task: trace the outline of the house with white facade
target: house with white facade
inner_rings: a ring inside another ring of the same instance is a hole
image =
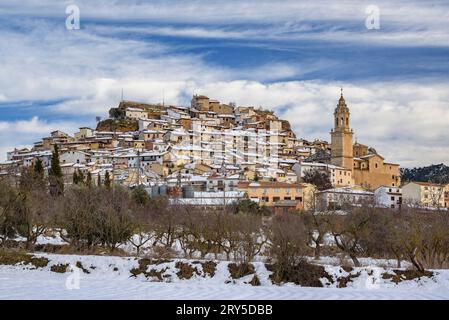
[[[77,150],[71,150],[61,153],[60,158],[60,163],[62,164],[69,163],[80,164],[84,164],[90,161],[90,154],[86,152]]]
[[[148,112],[142,109],[138,108],[127,108],[125,112],[125,117],[131,119],[139,120],[140,119],[147,119],[148,117]]]
[[[385,186],[381,186],[374,191],[374,197],[376,205],[383,208],[400,209],[402,206],[402,189],[399,187]]]
[[[345,187],[347,188],[334,188],[316,192],[315,205],[318,210],[338,210],[350,206],[354,206],[367,205],[374,204],[374,193],[366,190],[355,188]]]

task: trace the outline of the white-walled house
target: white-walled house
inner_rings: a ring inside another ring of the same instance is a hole
[[[374,196],[376,205],[380,207],[396,209],[400,209],[402,205],[402,189],[398,187],[386,186],[381,186],[374,191]]]
[[[90,155],[87,153],[82,151],[76,150],[71,150],[65,152],[60,155],[60,163],[63,164],[67,163],[84,164],[90,161]]]
[[[139,120],[137,119],[147,119],[148,117],[148,112],[142,109],[136,108],[127,108],[125,112],[125,117],[127,118]]]
[[[315,200],[317,210],[327,210],[340,209],[346,206],[354,206],[366,204],[374,204],[374,193],[366,190],[346,187],[348,188],[337,188],[329,189],[317,192]]]
[[[237,173],[236,175],[228,176],[226,177],[217,175],[213,175],[207,178],[207,182],[206,189],[209,192],[216,192],[225,190],[226,191],[234,191],[238,190],[239,175]]]

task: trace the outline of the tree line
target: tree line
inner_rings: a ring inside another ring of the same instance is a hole
[[[61,236],[75,252],[81,252],[99,247],[114,252],[123,245],[132,246],[137,255],[143,254],[145,247],[162,256],[182,256],[188,258],[213,258],[249,262],[259,257],[274,264],[278,273],[286,272],[308,257],[337,256],[349,257],[355,266],[361,266],[360,259],[364,257],[388,259],[396,259],[399,267],[402,260],[408,261],[420,272],[428,268],[446,268],[449,263],[449,216],[443,212],[423,212],[413,208],[405,208],[399,211],[377,208],[368,204],[348,208],[343,215],[340,211],[322,213],[302,211],[276,215],[248,200],[244,200],[231,206],[221,206],[216,209],[179,205],[164,197],[150,198],[144,188],[139,187],[132,190],[116,185],[87,183],[87,177],[63,190],[59,184],[45,179],[40,165],[36,163],[34,167],[22,170],[18,185],[11,185],[5,180],[0,180],[0,246],[6,246],[19,235],[25,239],[24,244],[28,250],[32,250],[39,236],[50,230],[61,230]],[[57,179],[57,167],[52,174]]]

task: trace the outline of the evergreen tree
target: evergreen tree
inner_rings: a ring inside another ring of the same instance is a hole
[[[77,172],[78,171],[74,171],[73,175],[72,179],[73,177],[73,183],[74,185],[78,184],[79,180],[79,178]]]
[[[107,186],[105,187],[109,189],[111,186],[111,182],[110,178],[109,171],[106,171],[104,181],[104,185]]]
[[[89,188],[91,188],[92,184],[92,176],[90,170],[87,174],[86,181],[86,186]]]
[[[100,187],[101,185],[101,177],[100,173],[98,173],[97,182],[97,186]]]
[[[150,198],[147,191],[145,189],[143,185],[139,185],[139,186],[134,189],[133,188],[132,194],[134,199],[137,204],[144,206],[148,204],[150,200]]]
[[[257,181],[255,182],[259,181],[259,177],[257,171],[255,171],[254,177],[254,181]]]
[[[78,171],[78,184],[84,184],[85,180],[85,178],[83,173],[79,168]]]
[[[314,169],[310,169],[305,172],[303,178],[302,177],[303,182],[312,184],[316,186],[318,190],[322,190],[331,189],[332,185],[329,172],[322,171]]]
[[[44,169],[42,160],[38,158],[34,165],[34,171],[37,177],[43,180],[44,176]]]
[[[53,196],[61,195],[64,191],[64,185],[62,171],[60,166],[59,153],[58,147],[56,144],[52,153],[52,159],[50,168],[49,173],[50,191]]]

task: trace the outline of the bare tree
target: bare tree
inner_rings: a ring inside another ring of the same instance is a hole
[[[269,236],[270,244],[270,256],[274,261],[274,267],[273,278],[278,282],[286,278],[285,275],[289,273],[303,260],[307,250],[307,235],[300,217],[292,214],[288,214],[286,215],[273,217],[270,228]]]
[[[18,191],[2,179],[0,182],[0,245],[4,246],[9,238],[13,238],[17,233],[16,226],[17,224],[16,217],[17,211],[24,210],[23,205],[23,201],[22,197]]]
[[[319,259],[321,255],[321,246],[322,248],[324,238],[328,230],[327,218],[323,212],[310,211],[303,214],[303,219],[306,230],[309,237],[310,243],[313,244],[314,252],[314,258]]]
[[[336,245],[341,251],[349,256],[353,262],[355,267],[359,267],[360,263],[358,257],[367,249],[362,246],[362,240],[369,227],[371,208],[363,207],[358,207],[347,213],[348,214],[341,215],[335,214],[329,215],[327,220],[330,232],[334,239]]]
[[[268,229],[263,222],[263,217],[259,216],[249,215],[243,215],[239,217],[239,243],[237,247],[237,256],[241,262],[246,263],[253,261],[255,257],[259,254],[261,254],[268,242],[268,240],[266,236]]]
[[[172,248],[175,242],[176,238],[178,211],[174,210],[169,207],[168,200],[164,197],[157,197],[159,198],[152,199],[149,205],[151,209],[152,214],[154,218],[154,229],[156,236],[156,241],[161,244],[168,249]]]
[[[133,217],[134,225],[133,234],[129,240],[130,244],[135,247],[136,251],[136,255],[139,256],[141,252],[141,248],[147,244],[156,241],[156,236],[153,230],[154,224],[154,219],[149,209],[145,206],[139,206],[134,210]]]
[[[100,189],[100,202],[98,210],[100,221],[100,237],[102,244],[106,245],[112,253],[121,244],[122,244],[129,240],[132,234],[133,224],[131,217],[131,212],[132,202],[130,196],[129,191],[121,187],[117,186],[112,190]]]

